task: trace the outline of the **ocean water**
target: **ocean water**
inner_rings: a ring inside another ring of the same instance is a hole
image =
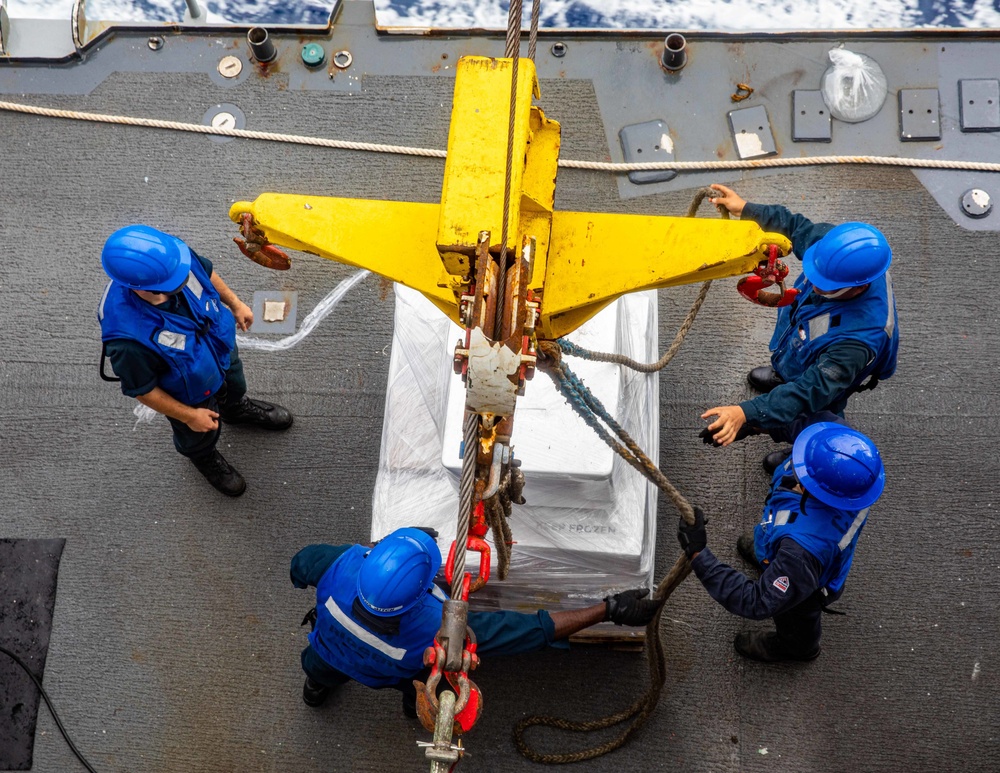
[[[540,17],[543,28],[640,28],[731,31],[807,29],[894,29],[923,27],[1000,28],[1000,0],[674,0],[542,0]],[[508,2],[498,0],[375,0],[380,23],[393,26],[506,28]],[[325,24],[333,3],[309,0],[198,0],[216,20],[281,24]],[[87,0],[87,14],[90,19],[171,21],[182,19],[186,7],[184,0]],[[8,13],[15,18],[68,18],[73,0],[7,0]],[[526,24],[530,0],[523,0]]]

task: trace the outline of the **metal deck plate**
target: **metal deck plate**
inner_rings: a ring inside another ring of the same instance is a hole
[[[937,89],[900,89],[899,95],[900,137],[901,141],[929,141],[941,139],[940,122],[939,97]]]
[[[792,110],[793,114],[792,129],[792,139],[796,142],[812,141],[817,142],[830,142],[832,138],[832,125],[831,116],[819,90],[793,90],[792,95]]]
[[[963,132],[983,132],[1000,130],[1000,81],[993,79],[964,79],[959,81],[959,93],[961,117],[961,128]]]
[[[757,158],[775,154],[777,151],[766,109],[763,105],[730,111],[728,114],[729,122],[737,152],[741,159]]]
[[[632,163],[666,162],[674,160],[673,143],[666,123],[660,119],[624,127],[620,130],[619,135],[625,162]],[[644,184],[669,181],[677,176],[677,172],[668,170],[658,171],[629,171],[627,179],[636,184]]]

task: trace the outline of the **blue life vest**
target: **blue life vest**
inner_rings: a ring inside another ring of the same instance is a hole
[[[888,272],[870,284],[867,290],[856,298],[847,301],[829,300],[815,294],[803,271],[794,284],[801,294],[793,304],[779,309],[777,323],[770,344],[772,368],[786,381],[793,381],[815,362],[824,349],[834,343],[847,340],[860,342],[875,354],[851,385],[852,390],[871,376],[881,380],[888,378],[895,373],[899,338],[892,282]]]
[[[224,305],[199,260],[193,257],[187,282],[182,292],[193,317],[166,312],[143,300],[127,287],[113,280],[107,286],[98,311],[104,342],[115,339],[133,340],[146,347],[164,359],[170,368],[168,373],[160,377],[158,386],[180,402],[190,406],[203,402],[221,387],[230,364],[230,355],[235,345],[235,320],[230,310]]]
[[[844,511],[826,505],[813,497],[808,497],[806,509],[801,508],[802,495],[780,487],[782,478],[793,473],[792,462],[790,458],[775,470],[770,494],[764,508],[761,522],[754,527],[755,554],[760,563],[770,562],[777,553],[777,545],[784,538],[789,537],[816,558],[823,567],[819,586],[832,594],[841,592],[850,569],[857,542],[867,517],[869,508],[858,511]]]
[[[361,683],[374,688],[392,686],[402,680],[411,679],[423,669],[423,653],[431,645],[440,627],[444,594],[434,585],[415,606],[400,616],[398,633],[392,635],[378,634],[365,627],[352,616],[351,611],[357,595],[357,577],[369,548],[356,544],[336,560],[324,574],[317,586],[317,619],[309,640],[316,653],[332,667]]]

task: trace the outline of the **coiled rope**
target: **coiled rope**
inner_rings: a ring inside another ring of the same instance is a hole
[[[866,155],[785,157],[744,160],[677,162],[625,163],[559,159],[559,168],[622,173],[637,171],[666,171],[689,172],[739,170],[827,165],[865,165],[986,172],[993,173],[1000,172],[1000,163]],[[375,143],[358,142],[300,135],[211,126],[184,122],[51,108],[0,100],[0,110],[47,117],[178,131],[235,138],[288,143],[328,148],[446,159],[446,150]]]

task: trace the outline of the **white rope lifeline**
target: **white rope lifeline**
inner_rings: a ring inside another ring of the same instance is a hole
[[[867,156],[825,156],[791,157],[719,161],[626,163],[587,161],[560,159],[558,163],[561,168],[620,173],[635,171],[669,171],[688,172],[853,164],[1000,173],[1000,163],[865,155]],[[50,117],[181,131],[201,134],[352,150],[437,158],[446,158],[446,150],[340,140],[289,134],[220,127],[182,122],[58,109],[5,101],[0,101],[0,110]]]

